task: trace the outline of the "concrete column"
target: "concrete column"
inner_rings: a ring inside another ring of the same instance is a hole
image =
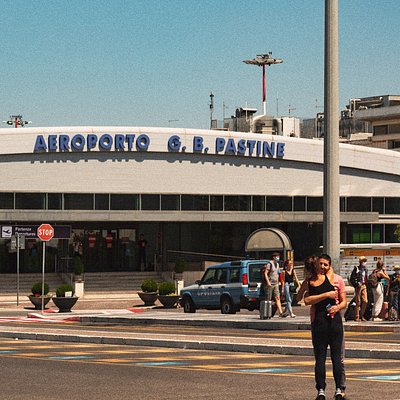
[[[324,115],[325,125],[324,148],[324,223],[323,227],[324,239],[324,251],[331,256],[336,273],[340,273],[340,264],[339,260],[340,252],[340,217],[339,198],[340,194],[339,171],[339,115],[338,92],[338,0],[325,0],[325,46],[324,69]]]

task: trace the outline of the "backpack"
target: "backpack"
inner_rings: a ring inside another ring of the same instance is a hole
[[[367,281],[367,285],[372,288],[376,288],[377,287],[379,283],[377,275],[375,272],[373,272],[368,276]]]
[[[354,268],[350,276],[349,280],[351,285],[356,288],[357,287],[358,287],[357,269],[357,267],[354,267]]]

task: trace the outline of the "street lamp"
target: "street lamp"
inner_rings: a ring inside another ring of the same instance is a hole
[[[5,123],[11,126],[14,126],[15,128],[22,127],[32,122],[30,121],[24,121],[22,115],[11,115],[9,120],[5,121],[2,122]]]
[[[266,115],[266,71],[265,67],[274,64],[278,64],[283,62],[283,60],[281,59],[273,58],[272,56],[272,52],[268,52],[270,53],[257,55],[255,59],[247,60],[242,61],[247,64],[257,65],[258,66],[262,66],[262,90],[263,96],[262,94],[263,104],[263,115]]]
[[[209,96],[210,98],[209,110],[210,108],[210,129],[212,129],[213,125],[213,120],[214,102],[214,95],[211,91]]]

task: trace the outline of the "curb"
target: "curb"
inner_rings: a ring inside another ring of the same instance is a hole
[[[114,316],[89,315],[85,316],[79,316],[79,322],[84,323],[106,323],[130,325],[142,325],[140,324],[154,325],[203,326],[240,329],[267,330],[310,330],[311,326],[310,322],[287,322],[271,320],[235,321],[229,320],[211,320],[207,318],[197,319],[181,319],[161,317],[154,318],[150,317],[146,317],[136,318],[120,316]],[[400,333],[400,327],[399,323],[388,324],[384,324],[353,323],[349,324],[344,322],[344,330],[347,332],[377,332]]]
[[[59,342],[82,343],[116,345],[143,346],[203,350],[237,352],[244,352],[266,354],[294,355],[303,356],[313,356],[313,350],[311,347],[299,346],[294,347],[278,345],[268,345],[237,343],[221,343],[210,340],[200,340],[200,341],[180,339],[134,338],[99,336],[93,336],[81,334],[35,333],[10,331],[8,332],[0,332],[0,337],[7,338],[31,340],[38,340]],[[400,360],[400,350],[376,350],[354,349],[346,349],[346,358],[385,359],[389,359]]]

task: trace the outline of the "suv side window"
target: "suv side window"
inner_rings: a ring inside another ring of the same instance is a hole
[[[261,264],[250,264],[249,267],[249,281],[254,283],[255,282],[261,282],[261,270],[263,267],[263,265]]]
[[[205,273],[202,279],[202,284],[214,284],[218,283],[218,280],[216,278],[216,269],[209,268]]]
[[[237,268],[231,268],[230,271],[230,276],[229,283],[239,283],[240,281],[240,273],[241,269],[239,267]]]
[[[220,269],[216,270],[216,276],[217,282],[223,284],[223,283],[227,283],[227,278],[228,272],[226,268],[222,268],[224,269]]]

